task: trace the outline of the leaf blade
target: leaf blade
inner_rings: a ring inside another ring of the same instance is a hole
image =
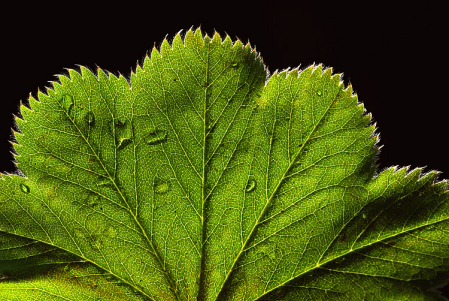
[[[375,128],[350,86],[344,89],[339,77],[320,65],[273,74],[269,79],[261,58],[250,46],[215,34],[211,39],[199,30],[186,32],[184,41],[178,33],[171,44],[166,40],[131,75],[129,83],[123,76],[116,77],[98,68],[97,75],[82,66],[79,73],[72,70],[37,100],[30,98],[32,110],[22,109],[24,120],[16,119],[23,134],[16,135],[19,166],[27,177],[5,177],[0,183],[0,229],[8,238],[5,252],[0,251],[0,261],[9,265],[15,260],[21,264],[31,257],[44,266],[52,266],[46,279],[38,275],[24,285],[0,279],[0,291],[9,293],[25,288],[44,291],[52,281],[59,284],[48,290],[48,299],[61,287],[79,288],[77,295],[53,295],[57,297],[88,299],[97,294],[103,298],[141,298],[145,300],[225,300],[290,300],[318,298],[438,298],[430,289],[438,277],[447,277],[449,242],[439,237],[446,231],[448,215],[447,182],[436,182],[435,172],[422,176],[419,171],[387,170],[376,176],[374,163],[377,152]],[[47,249],[71,257],[70,268],[63,270],[60,263],[43,258]],[[87,281],[76,284],[70,280],[77,268]],[[88,285],[103,282],[116,296]]]

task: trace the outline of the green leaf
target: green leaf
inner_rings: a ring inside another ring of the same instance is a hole
[[[299,70],[276,72],[270,77],[259,55],[248,45],[215,34],[211,39],[199,30],[175,37],[171,45],[164,39],[159,52],[155,48],[128,80],[97,69],[96,75],[82,66],[80,73],[71,70],[37,99],[30,97],[30,109],[21,106],[22,119],[16,118],[21,133],[16,133],[17,166],[23,174],[4,175],[0,183],[0,296],[2,300],[339,300],[439,300],[439,294],[430,289],[443,283],[449,278],[449,198],[447,181],[436,182],[437,172],[422,173],[421,169],[391,168],[378,173],[375,166],[378,139],[370,118],[350,86],[345,89],[339,75],[318,65]]]

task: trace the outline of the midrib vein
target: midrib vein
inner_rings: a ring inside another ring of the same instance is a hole
[[[205,226],[205,218],[204,220],[205,213],[206,191],[206,174],[205,170],[206,164],[206,149],[207,127],[207,120],[206,116],[207,110],[207,93],[209,85],[209,65],[210,45],[210,41],[207,45],[207,55],[205,63],[206,64],[205,77],[204,97],[203,104],[203,138],[202,161],[202,179],[201,214],[201,249],[199,284],[197,300],[202,293],[201,289],[204,280],[205,262],[204,254],[205,252],[204,248],[205,246],[204,241],[206,229]]]

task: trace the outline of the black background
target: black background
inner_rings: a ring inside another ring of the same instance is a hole
[[[15,167],[10,143],[13,125],[13,114],[18,114],[20,101],[26,103],[30,93],[36,98],[38,87],[42,92],[56,80],[55,74],[67,74],[64,68],[76,69],[78,64],[93,70],[98,66],[115,74],[120,73],[127,77],[153,46],[159,47],[164,37],[171,40],[177,32],[199,27],[211,37],[215,30],[224,37],[227,32],[234,41],[237,37],[244,43],[249,41],[261,54],[271,73],[290,67],[306,67],[315,62],[333,68],[334,73],[343,73],[344,85],[351,84],[377,125],[383,147],[378,161],[380,170],[393,165],[416,167],[426,167],[425,171],[438,170],[442,172],[439,179],[449,178],[448,111],[448,39],[447,6],[424,1],[402,5],[391,1],[387,3],[361,1],[359,5],[346,2],[299,1],[246,2],[232,3],[228,1],[180,3],[172,1],[134,3],[130,1],[112,2],[102,5],[85,5],[69,2],[31,6],[17,1],[3,6],[1,22],[1,54],[0,172],[14,173]]]

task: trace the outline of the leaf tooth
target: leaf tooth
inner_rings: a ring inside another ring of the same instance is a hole
[[[142,71],[145,72],[146,69],[150,67],[152,63],[150,58],[147,54],[144,60]],[[157,51],[154,47],[151,54],[152,57],[155,50],[157,53]]]
[[[98,78],[94,73],[94,72],[89,69],[88,68],[84,66],[80,66],[81,76],[84,79],[93,79],[98,80]]]
[[[210,44],[211,42],[211,38],[206,34],[205,33],[204,40],[204,44]]]
[[[153,47],[151,54],[151,65],[160,60],[161,58],[161,53],[155,48],[157,47]],[[146,68],[146,65],[145,66]]]
[[[164,56],[168,55],[172,49],[168,41],[166,40],[168,39],[164,39],[161,45],[160,50],[161,55]]]
[[[31,109],[32,110],[34,109],[32,108],[36,108],[40,107],[41,103],[37,100],[30,94],[28,100],[29,105]],[[22,104],[22,102],[20,102],[22,108],[22,106],[28,109],[29,110],[27,107]]]
[[[342,78],[342,74],[340,73],[336,73],[338,74],[334,74],[331,76],[331,80],[333,80],[339,84],[339,85],[343,84],[343,82],[341,78]]]
[[[213,36],[212,43],[217,44],[219,45],[223,43],[222,39],[221,38],[221,37],[217,31],[215,31]]]
[[[248,40],[248,43],[245,45],[244,50],[246,55],[249,55],[252,49],[250,44]]]
[[[180,32],[178,32],[173,40],[172,44],[172,48],[175,49],[180,49],[184,48],[184,44],[181,37]]]
[[[241,41],[239,40],[241,39],[237,39],[234,43],[232,47],[232,50],[236,50],[244,48],[243,47],[243,45]]]
[[[71,80],[68,76],[59,74],[57,76],[62,87],[63,86],[68,84],[72,81]]]
[[[407,178],[413,180],[415,182],[417,182],[421,173],[422,168],[414,168],[413,170],[409,170],[410,168],[410,166],[406,166],[405,168],[406,172],[405,178]]]
[[[138,76],[144,72],[144,71],[140,65],[137,65],[136,68],[136,73],[135,71],[136,75],[137,76]]]
[[[62,86],[61,84],[61,80],[59,76],[58,75],[58,79],[57,81],[53,81],[51,82],[53,86],[53,88],[56,94],[62,93],[61,92]]]
[[[204,46],[204,44],[203,35],[200,27],[199,27],[195,30],[194,37],[196,41],[195,42],[197,45]]]
[[[233,47],[232,46],[232,40],[229,35],[226,35],[226,37],[222,43],[223,46],[229,48]]]
[[[118,80],[122,85],[126,85],[125,84],[130,88],[131,86],[127,79],[121,74],[119,72],[119,76]]]
[[[321,63],[317,65],[312,66],[314,67],[313,68],[312,72],[311,77],[317,79],[321,77],[322,73],[322,71],[323,67]]]
[[[353,91],[353,89],[352,84],[350,84],[342,91],[349,95],[352,95]]]
[[[449,193],[449,183],[447,179],[444,179],[444,180],[434,183],[433,186],[436,192],[440,194]]]
[[[422,168],[418,168],[420,169],[420,176],[418,180],[417,181],[418,183],[422,183],[424,185],[427,183],[432,182],[435,180],[439,173],[440,172],[432,170],[426,173],[423,173]]]
[[[330,79],[331,77],[333,68],[331,67],[329,68],[327,68],[323,71],[322,76],[325,79]]]
[[[194,37],[194,35],[192,29],[189,29],[187,32],[185,37],[184,38],[184,45],[186,46],[190,46],[192,44]]]
[[[81,81],[82,79],[81,73],[80,75],[76,70],[72,69],[67,69],[69,73],[70,78],[72,82],[75,81]]]
[[[17,126],[19,129],[20,131],[21,126],[23,126],[27,121],[23,115],[24,114],[20,114],[22,115],[22,117],[14,115],[14,121],[16,122]],[[19,132],[17,132],[21,134],[23,133]],[[27,115],[26,113],[25,115]]]
[[[285,68],[287,69],[283,69],[278,75],[278,78],[283,79],[285,79],[286,78],[289,71],[289,68]]]
[[[131,83],[137,80],[137,69],[136,67],[136,72],[133,72],[132,70],[130,77],[130,83]]]
[[[288,71],[287,78],[288,79],[296,79],[298,76],[298,68],[296,68],[294,69],[289,72]]]
[[[39,101],[48,100],[49,96],[45,93],[43,92],[39,89],[37,94]]]
[[[108,80],[115,81],[119,80],[118,79],[118,77],[114,74],[110,72],[109,71],[107,75],[108,79]]]
[[[396,172],[394,173],[396,176],[405,178],[408,170],[409,168],[409,166],[404,166],[406,167],[402,167],[394,171]]]
[[[398,166],[396,165],[392,166],[391,166],[382,171],[381,174],[382,175],[385,177],[385,176],[389,176],[393,174],[394,174]]]
[[[310,77],[312,73],[314,66],[313,64],[309,66],[303,70],[300,70],[299,77]]]
[[[99,67],[98,66],[97,72],[98,80],[101,81],[107,81],[108,79],[108,77],[104,71],[105,70],[103,70]]]

